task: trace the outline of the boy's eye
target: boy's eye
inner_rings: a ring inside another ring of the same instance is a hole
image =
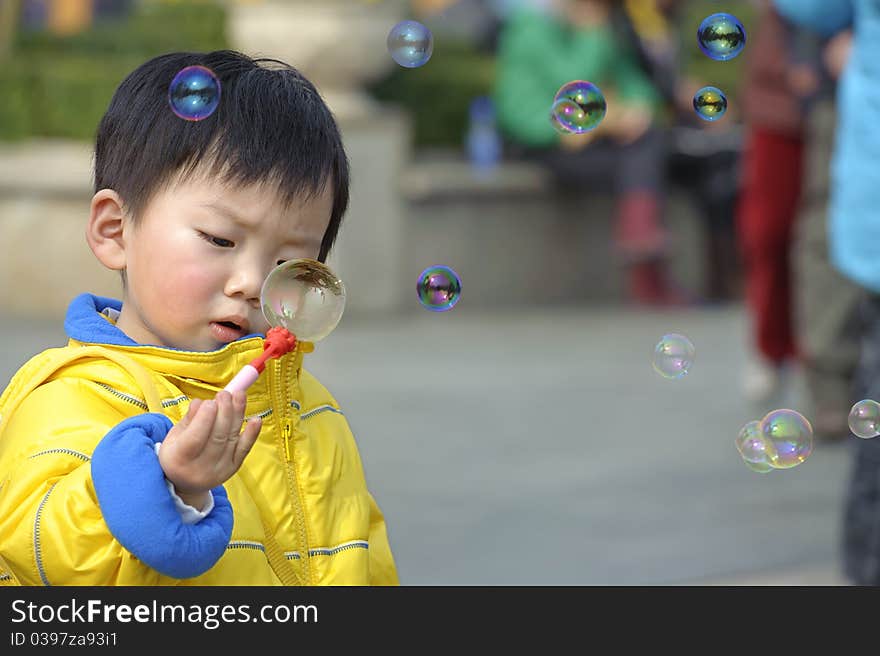
[[[200,236],[207,241],[212,244],[224,248],[228,248],[234,246],[234,243],[230,241],[225,239],[212,236],[205,233],[199,232]]]

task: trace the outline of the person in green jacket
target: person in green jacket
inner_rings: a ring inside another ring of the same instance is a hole
[[[614,233],[616,252],[627,265],[629,299],[650,304],[676,304],[685,300],[668,277],[666,262],[669,241],[662,223],[664,176],[666,153],[662,132],[654,126],[661,107],[660,97],[647,76],[640,70],[627,42],[618,38],[613,21],[614,3],[609,0],[557,0],[547,10],[524,5],[510,13],[499,37],[496,80],[493,92],[500,130],[508,143],[518,148],[523,156],[546,165],[559,184],[572,188],[607,188],[610,180],[618,196]],[[607,112],[600,126],[584,134],[560,134],[550,121],[550,110],[554,96],[561,86],[573,80],[587,80],[599,86],[607,101]]]

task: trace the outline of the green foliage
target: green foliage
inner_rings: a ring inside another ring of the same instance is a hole
[[[137,6],[126,20],[100,23],[77,35],[59,36],[43,31],[21,32],[16,39],[12,58],[0,70],[0,136],[0,140],[16,141],[36,136],[69,138],[90,141],[116,87],[128,73],[148,59],[163,53],[176,50],[207,51],[228,47],[225,31],[225,12],[218,4],[145,4]]]
[[[414,142],[416,146],[460,146],[467,126],[469,104],[475,97],[491,93],[495,72],[495,60],[492,54],[477,52],[466,43],[437,42],[431,58],[423,67],[411,69],[398,67],[389,75],[371,86],[370,93],[379,100],[401,106],[413,114]]]

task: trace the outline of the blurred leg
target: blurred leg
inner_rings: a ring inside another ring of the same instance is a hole
[[[668,149],[665,134],[657,129],[651,129],[637,141],[621,147],[617,173],[618,203],[614,229],[615,247],[627,269],[627,281],[630,300],[640,303],[656,305],[674,305],[687,303],[687,295],[677,289],[670,278],[668,260],[670,243],[664,219]]]
[[[852,441],[854,457],[848,485],[843,522],[843,549],[845,574],[856,585],[880,585],[880,438],[864,439],[853,437]],[[860,306],[861,351],[855,382],[855,398],[867,398],[880,399],[880,296],[867,293]]]
[[[858,304],[863,292],[861,288],[836,270],[829,258],[827,217],[828,210],[829,161],[832,149],[835,115],[832,101],[815,106],[810,116],[808,153],[805,162],[805,186],[801,213],[797,221],[793,258],[795,285],[795,313],[799,344],[804,365],[811,410],[810,418],[817,437],[846,438],[850,433],[847,423],[847,416],[853,402],[853,379],[859,356],[858,325]]]
[[[796,354],[792,317],[790,262],[792,231],[800,195],[803,143],[801,139],[776,134],[759,129],[753,129],[746,145],[743,186],[737,214],[737,227],[745,270],[746,296],[754,324],[754,341],[761,354],[770,362],[779,363]]]
[[[626,260],[654,259],[665,255],[668,248],[668,238],[663,225],[664,193],[666,159],[666,145],[661,132],[653,128],[633,143],[620,146],[616,163],[617,171],[615,186],[618,197],[617,215],[615,222],[615,246]]]

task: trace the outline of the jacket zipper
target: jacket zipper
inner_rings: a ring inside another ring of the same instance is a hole
[[[282,433],[284,441],[285,447],[286,458],[288,465],[292,464],[292,453],[290,440],[291,434],[291,423],[289,419],[285,417],[283,420],[283,428]]]
[[[280,408],[282,413],[280,425],[286,460],[289,488],[294,514],[294,520],[300,543],[300,551],[304,556],[300,559],[303,569],[303,580],[309,586],[312,582],[308,554],[310,553],[305,525],[304,509],[302,503],[295,466],[292,439],[292,423],[288,415],[290,409],[287,399],[289,395],[286,373],[286,361],[276,362],[275,368],[276,378],[276,408]]]

